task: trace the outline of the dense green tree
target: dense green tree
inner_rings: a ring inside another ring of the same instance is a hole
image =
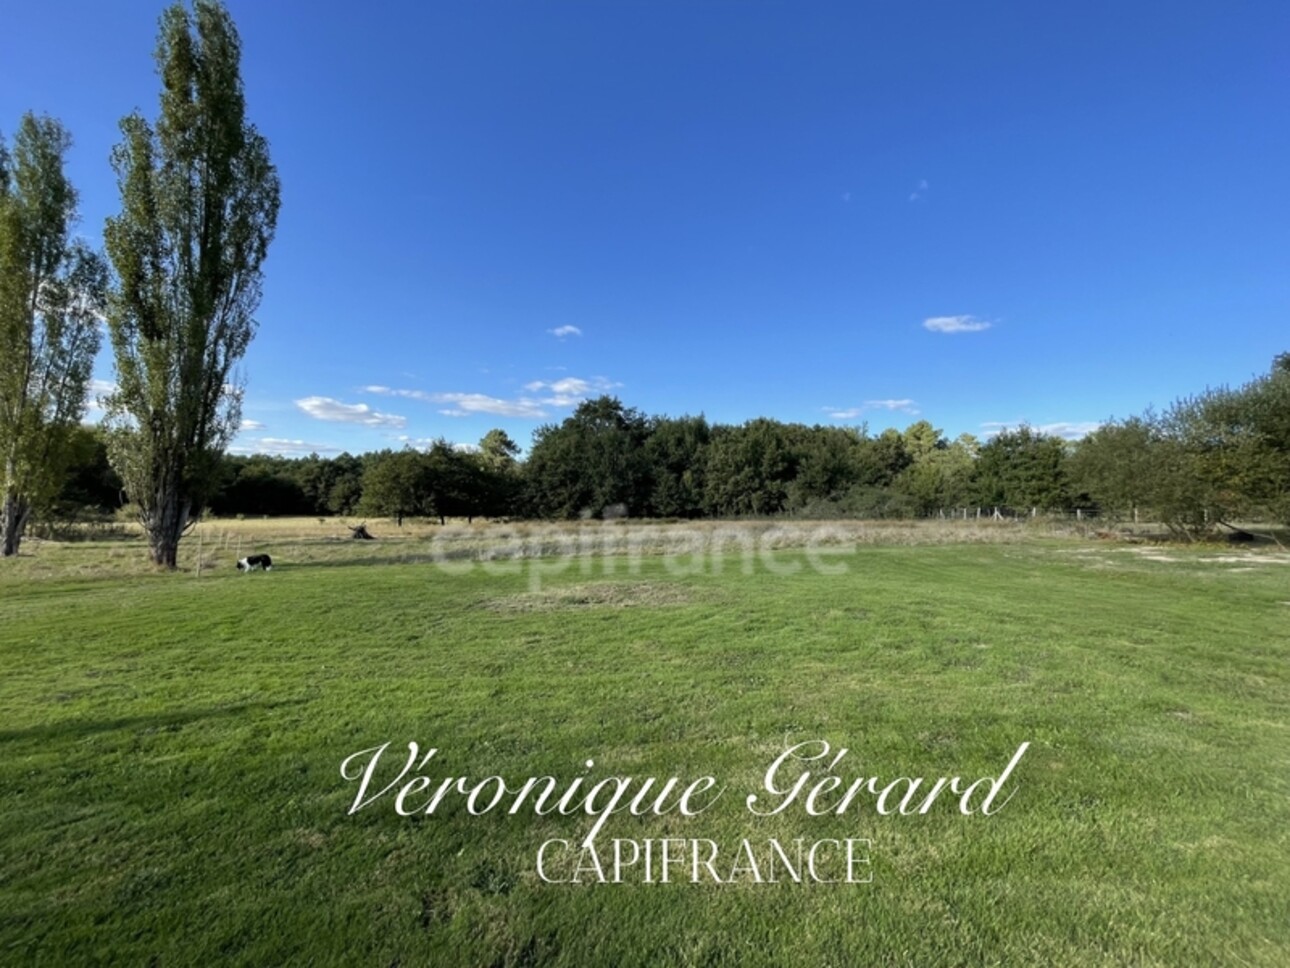
[[[314,507],[301,482],[309,466],[308,462],[276,456],[257,454],[250,456],[226,457],[220,464],[221,487],[210,495],[209,507],[217,515],[244,514],[278,516],[314,514]]]
[[[405,517],[425,513],[431,490],[425,454],[410,448],[399,451],[386,450],[365,455],[362,482],[362,498],[359,506],[362,513],[393,517],[401,528]]]
[[[679,418],[659,417],[652,422],[645,445],[645,454],[649,470],[649,494],[646,513],[659,517],[696,518],[704,514],[705,472],[711,429],[703,416],[684,416]]]
[[[1079,442],[1070,460],[1069,469],[1073,485],[1089,495],[1109,518],[1134,513],[1135,509],[1151,504],[1156,482],[1156,464],[1161,455],[1156,451],[1159,443],[1155,415],[1149,412],[1144,416],[1106,423]]]
[[[76,215],[77,195],[65,174],[64,161],[72,139],[57,121],[28,114],[21,119],[11,155],[0,139],[0,556],[16,555],[31,510],[52,500],[62,485],[70,457],[73,433],[84,412],[92,362],[99,345],[97,321],[105,299],[106,271],[101,259],[82,244],[69,240]]]
[[[949,444],[944,438],[942,432],[926,420],[920,420],[908,426],[901,435],[906,451],[912,462],[917,462],[936,451],[945,449]]]
[[[69,456],[68,470],[55,502],[55,512],[66,518],[74,517],[82,512],[106,513],[115,511],[121,504],[122,481],[109,464],[105,439],[101,429],[80,424],[72,431],[68,448]]]
[[[857,483],[862,486],[876,488],[887,488],[912,461],[903,435],[893,428],[888,428],[876,437],[866,437],[862,442],[857,458]]]
[[[936,430],[936,443],[932,446],[925,446],[928,438],[924,435],[919,438],[923,446],[916,447],[913,462],[900,473],[892,484],[893,490],[907,499],[909,511],[918,515],[931,515],[941,510],[966,504],[971,500],[976,459],[978,448],[975,438],[966,434],[952,443],[946,442]]]
[[[1285,369],[1279,356],[1270,373],[1236,389],[1220,388],[1178,401],[1165,414],[1161,432],[1174,446],[1185,453],[1187,470],[1195,479],[1182,494],[1193,506],[1187,508],[1166,507],[1176,525],[1184,524],[1196,531],[1200,524],[1229,523],[1237,517],[1254,516],[1290,521],[1290,370]]]
[[[1005,506],[1019,510],[1035,508],[1046,510],[1064,509],[1070,505],[1070,490],[1066,472],[1066,444],[1061,438],[1041,433],[1024,425],[1015,430],[1005,430],[991,438],[981,449],[975,465],[977,500],[984,505]]]
[[[521,449],[504,430],[494,428],[481,438],[477,455],[475,473],[476,486],[480,491],[473,506],[474,513],[485,517],[499,518],[518,513],[522,494],[521,466],[517,460]]]
[[[861,456],[867,442],[862,428],[825,427],[815,426],[798,436],[798,459],[793,485],[790,489],[790,506],[799,509],[810,506],[814,502],[836,503],[861,481]]]
[[[362,484],[365,457],[356,457],[344,451],[329,462],[328,486],[325,505],[320,509],[323,513],[343,515],[352,515],[358,511],[362,495]]]
[[[633,516],[644,513],[649,491],[649,465],[643,448],[649,429],[646,419],[635,409],[625,408],[618,399],[606,396],[582,402],[570,417],[558,425],[545,425],[536,431],[524,472],[530,505],[540,517],[572,518],[581,515],[600,516],[620,509]]]
[[[253,315],[260,301],[263,263],[274,232],[279,206],[279,182],[264,138],[246,121],[238,34],[226,9],[215,0],[195,0],[191,13],[177,2],[162,14],[156,58],[162,84],[160,116],[155,128],[136,112],[121,122],[124,139],[112,155],[121,195],[122,213],[107,220],[104,240],[118,280],[107,313],[120,387],[109,401],[110,454],[149,538],[150,557],[158,565],[175,568],[178,542],[206,497],[214,466],[240,424],[241,389],[234,384],[233,367],[243,356],[255,330]]]
[[[426,492],[423,512],[438,517],[442,525],[449,516],[472,518],[482,513],[486,495],[486,487],[483,479],[485,466],[479,455],[461,450],[443,438],[438,438],[425,453]]]
[[[1277,357],[1269,374],[1247,385],[1241,393],[1239,424],[1253,440],[1255,466],[1245,476],[1244,485],[1246,496],[1256,508],[1264,509],[1276,520],[1290,526],[1290,354],[1282,354]]]
[[[1150,421],[1151,433],[1146,479],[1149,489],[1146,499],[1159,519],[1172,531],[1190,538],[1209,532],[1229,510],[1215,484],[1200,419],[1200,401],[1190,398],[1176,402]]]
[[[479,443],[479,454],[488,466],[501,471],[510,471],[515,468],[520,450],[519,445],[513,441],[505,431],[499,428],[494,428],[486,433]]]
[[[783,513],[788,505],[790,487],[795,478],[800,460],[799,437],[788,425],[765,418],[758,418],[736,427],[717,427],[711,435],[706,468],[705,498],[709,513],[718,516],[769,515]]]
[[[303,499],[308,509],[305,513],[317,515],[325,515],[330,513],[327,507],[329,494],[333,481],[333,462],[313,452],[306,457],[297,459],[292,462],[292,476],[299,488]]]

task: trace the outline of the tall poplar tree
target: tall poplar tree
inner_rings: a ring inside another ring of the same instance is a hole
[[[84,413],[92,362],[99,345],[97,319],[102,311],[107,272],[100,257],[69,237],[76,215],[77,194],[64,173],[64,159],[72,140],[58,121],[26,114],[21,120],[10,155],[0,140],[0,556],[16,555],[30,512],[58,491],[68,461],[71,436]]]
[[[155,128],[136,112],[121,121],[124,140],[112,153],[123,205],[119,215],[106,221],[105,244],[117,277],[107,313],[119,388],[108,401],[109,453],[147,534],[153,563],[174,569],[179,541],[198,513],[213,481],[214,466],[240,424],[242,388],[234,382],[233,367],[244,355],[255,331],[254,313],[261,299],[262,265],[275,230],[281,191],[265,139],[246,121],[238,34],[228,11],[216,0],[195,0],[191,12],[180,2],[163,11],[155,57],[162,82],[161,109]]]

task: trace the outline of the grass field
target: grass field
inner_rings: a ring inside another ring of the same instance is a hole
[[[267,522],[241,548],[274,552],[272,574],[236,574],[227,532],[206,534],[204,576],[148,574],[133,541],[44,546],[0,571],[0,962],[8,964],[719,965],[1290,964],[1290,559],[1280,552],[1138,546],[1029,537],[1017,528],[863,538],[825,575],[789,546],[746,567],[741,559],[595,558],[534,574],[540,559],[489,568],[458,555],[446,570],[412,542],[336,542],[307,530],[275,534]],[[727,793],[698,817],[610,817],[599,839],[707,838],[732,849],[741,840],[871,838],[871,884],[542,883],[534,865],[539,845],[554,838],[581,839],[588,816],[469,814],[457,798],[429,816],[399,817],[389,796],[349,816],[357,786],[339,774],[345,756],[389,741],[396,754],[411,740],[441,750],[425,771],[429,777],[716,777]],[[842,816],[750,815],[743,802],[787,745],[819,739],[851,750],[837,774],[886,778],[995,775],[1023,741],[1031,744],[1008,782],[1014,798],[993,816],[961,816],[948,801],[923,816],[877,816],[870,799]]]

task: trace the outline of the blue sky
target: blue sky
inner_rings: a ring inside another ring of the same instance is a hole
[[[267,266],[259,333],[241,368],[248,384],[241,449],[283,452],[363,451],[441,436],[468,443],[499,425],[525,446],[539,424],[564,418],[581,397],[606,390],[648,413],[700,413],[727,423],[764,415],[792,421],[902,426],[923,417],[952,435],[1025,422],[1070,432],[1211,386],[1250,379],[1290,346],[1290,58],[1290,5],[1283,2],[949,3],[424,3],[352,5],[231,0],[242,37],[249,117],[268,138],[283,184],[283,210]],[[120,117],[135,107],[155,117],[158,88],[151,57],[161,3],[47,1],[7,8],[0,38],[0,129],[9,134],[27,108],[60,117],[76,137],[69,168],[82,196],[82,233],[96,242],[119,201],[108,160]],[[106,355],[96,376],[112,380]]]

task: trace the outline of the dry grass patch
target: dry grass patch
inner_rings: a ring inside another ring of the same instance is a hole
[[[494,598],[483,603],[483,607],[491,611],[528,613],[597,608],[662,607],[691,604],[695,599],[692,589],[674,584],[662,582],[637,581],[633,582],[607,582],[578,584]]]

